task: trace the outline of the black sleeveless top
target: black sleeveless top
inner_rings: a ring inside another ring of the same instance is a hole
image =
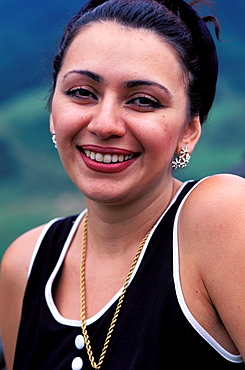
[[[195,329],[195,319],[191,320],[187,318],[178,300],[173,273],[173,227],[176,214],[182,200],[197,182],[188,182],[182,188],[153,231],[148,245],[136,273],[129,286],[101,369],[110,370],[157,370],[178,368],[197,369],[200,365],[204,368],[211,366],[216,369],[232,369],[244,366],[241,356],[236,356],[229,353],[224,349],[203,330]],[[58,220],[53,223],[44,236],[36,254],[30,274],[25,294],[15,357],[14,370],[92,370],[84,345],[81,329],[78,323],[73,320],[64,320],[60,322],[52,309],[47,297],[47,283],[57,264],[77,217],[76,216]],[[89,320],[87,327],[95,360],[99,358],[109,326],[116,308],[117,300],[105,309],[103,313],[93,320]]]

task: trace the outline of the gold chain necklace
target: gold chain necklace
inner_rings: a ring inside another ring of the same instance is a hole
[[[148,232],[142,241],[138,249],[131,266],[125,281],[121,295],[120,295],[118,303],[106,337],[104,344],[98,363],[96,363],[94,358],[92,349],[91,348],[90,341],[86,326],[85,313],[85,261],[86,253],[87,235],[88,213],[85,215],[83,232],[82,247],[81,265],[80,272],[80,316],[82,332],[83,334],[87,352],[91,365],[95,369],[100,369],[102,364],[115,326],[124,298],[131,276],[139,258],[140,254],[147,239],[151,231]]]

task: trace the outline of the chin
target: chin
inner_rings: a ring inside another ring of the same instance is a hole
[[[123,205],[126,203],[127,203],[127,196],[124,194],[113,194],[109,191],[110,192],[102,192],[100,191],[99,193],[88,191],[90,192],[83,192],[84,196],[89,200],[96,203],[100,203],[101,204],[114,206]]]

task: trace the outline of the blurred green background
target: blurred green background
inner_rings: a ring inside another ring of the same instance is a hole
[[[49,130],[49,117],[45,107],[47,94],[51,83],[51,64],[65,25],[70,18],[82,5],[83,1],[75,0],[71,1],[57,0],[48,1],[38,0],[1,0],[0,11],[0,81],[1,85],[0,94],[0,258],[8,245],[19,235],[25,231],[58,216],[64,216],[79,212],[84,208],[84,199],[68,178],[60,163],[57,152],[53,147]],[[245,130],[244,118],[245,112],[245,73],[244,69],[245,59],[245,1],[237,0],[217,0],[214,12],[219,18],[222,28],[222,43],[217,42],[220,61],[220,74],[216,101],[208,122],[204,125],[202,138],[196,149],[188,168],[179,172],[177,176],[181,179],[197,178],[220,172],[235,172],[238,165],[243,163],[245,150],[244,146]],[[206,8],[204,14],[211,13]]]

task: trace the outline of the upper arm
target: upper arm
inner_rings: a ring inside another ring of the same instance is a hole
[[[183,234],[189,235],[189,241],[193,246],[192,251],[195,255],[195,261],[197,261],[199,273],[206,289],[211,303],[215,308],[232,340],[245,360],[245,183],[244,179],[225,175],[223,176],[215,176],[206,180],[195,189],[183,209],[183,214],[181,218]]]
[[[27,281],[27,278],[29,266],[34,249],[39,236],[44,226],[41,226],[24,234],[15,241],[7,250],[4,255],[1,263],[0,278],[0,323],[1,333],[5,355],[6,362],[9,370],[12,369],[15,349],[19,325],[21,316],[22,304]]]

